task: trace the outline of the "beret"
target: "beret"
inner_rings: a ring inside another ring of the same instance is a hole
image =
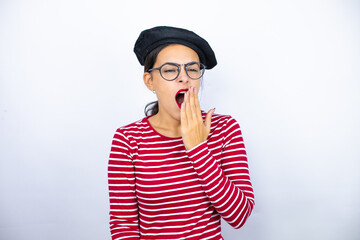
[[[134,47],[134,51],[141,65],[144,65],[145,59],[148,54],[153,50],[158,47],[165,44],[180,44],[189,47],[195,51],[199,56],[201,64],[202,62],[206,67],[206,69],[210,69],[214,67],[217,63],[215,55],[212,49],[206,40],[202,38],[195,33],[191,31],[185,29],[165,26],[160,26],[142,31],[139,36],[136,42]]]

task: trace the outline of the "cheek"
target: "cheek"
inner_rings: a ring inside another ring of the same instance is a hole
[[[174,91],[173,88],[166,83],[162,83],[164,84],[159,84],[156,89],[157,89],[156,93],[159,100],[167,101],[171,100],[171,99],[176,96],[172,96]]]
[[[193,82],[192,86],[194,86],[199,92],[201,88],[201,80],[197,80],[196,82]]]

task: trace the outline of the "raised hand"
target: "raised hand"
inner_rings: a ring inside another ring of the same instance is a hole
[[[209,110],[207,114],[204,122],[202,118],[200,106],[198,98],[198,89],[194,88],[195,87],[190,87],[188,91],[186,92],[185,96],[184,101],[181,105],[181,131],[182,137],[185,147],[187,150],[191,149],[207,139],[210,132],[211,118],[215,110],[213,109]]]

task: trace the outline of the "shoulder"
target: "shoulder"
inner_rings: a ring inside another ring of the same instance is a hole
[[[118,128],[118,130],[123,131],[131,130],[132,129],[141,128],[147,125],[146,121],[147,123],[146,117],[145,117],[141,119],[131,123],[125,125]]]
[[[231,118],[232,120],[232,116],[230,115],[220,114],[214,113],[212,117],[212,123],[219,122],[225,123],[229,121]]]
[[[211,121],[211,126],[214,127],[216,126],[217,128],[219,127],[223,127],[229,124],[231,124],[229,125],[236,123],[237,125],[237,121],[230,115],[214,113],[212,116]],[[205,121],[206,113],[207,112],[202,111],[202,115]]]
[[[242,132],[238,123],[237,120],[230,115],[220,114],[216,114],[214,113],[211,120],[211,127],[209,137],[215,139],[219,137],[225,139],[231,138],[235,136],[242,136]]]
[[[145,117],[137,121],[125,125],[118,128],[117,129],[115,134],[120,134],[126,137],[128,137],[132,135],[143,131],[149,128],[148,124],[147,123],[147,118]]]

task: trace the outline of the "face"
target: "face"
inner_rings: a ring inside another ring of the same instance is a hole
[[[159,71],[155,70],[150,73],[144,73],[144,81],[147,86],[150,90],[155,90],[158,99],[159,107],[159,113],[162,117],[165,114],[175,119],[180,121],[180,109],[176,97],[178,92],[183,89],[189,89],[190,86],[192,86],[199,90],[200,84],[200,79],[195,80],[188,77],[185,71],[185,67],[181,65],[181,70],[179,76],[175,80],[171,81],[167,81],[162,78]],[[200,62],[198,54],[190,48],[183,45],[175,44],[174,45],[170,45],[161,50],[158,55],[155,63],[153,68],[159,67],[168,62],[180,64],[186,64],[192,62]]]

